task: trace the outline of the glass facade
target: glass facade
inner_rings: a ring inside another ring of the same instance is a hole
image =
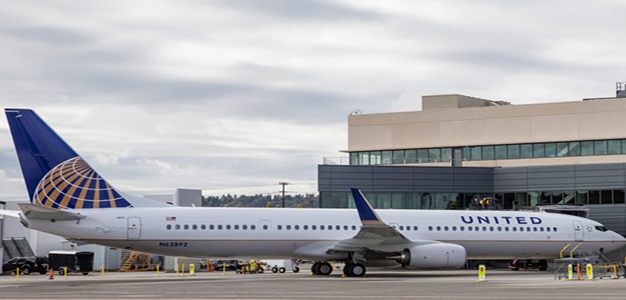
[[[617,140],[578,141],[545,143],[475,146],[462,147],[463,160],[468,161],[518,159],[528,159],[560,157],[610,155],[617,155],[626,154],[626,138]],[[354,152],[350,153],[350,165],[375,165],[450,162],[452,158],[452,148],[428,148],[426,149],[413,149],[389,151],[374,151]]]
[[[503,193],[483,193],[469,192],[465,193],[417,192],[369,192],[364,193],[374,208],[383,209],[448,209],[452,210],[468,208],[473,198],[477,196],[489,196],[497,198],[503,209],[511,209],[515,206],[531,206],[551,204],[560,204],[569,205],[578,204],[582,205],[607,204],[625,204],[625,190],[580,190],[578,191],[546,191]],[[355,208],[351,192],[322,192],[320,202],[321,208]]]

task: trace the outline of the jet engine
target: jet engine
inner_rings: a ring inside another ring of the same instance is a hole
[[[438,243],[436,244],[430,244],[414,246],[403,250],[398,261],[402,266],[413,269],[459,269],[465,264],[467,256],[465,248],[459,245],[446,243]]]

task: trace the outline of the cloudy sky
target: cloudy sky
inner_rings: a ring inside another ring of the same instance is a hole
[[[325,156],[336,157],[347,145],[346,118],[352,110],[370,113],[420,109],[420,95],[457,93],[518,104],[575,100],[587,97],[613,96],[615,81],[625,80],[625,1],[531,1],[337,1],[243,0],[221,1],[41,1],[5,0],[0,5],[0,103],[4,107],[32,107],[97,170],[118,188],[140,194],[169,193],[176,187],[203,189],[205,194],[278,192],[278,181],[294,182],[290,190],[297,192],[316,192],[317,165]],[[24,199],[25,190],[5,120],[0,123],[0,199]]]

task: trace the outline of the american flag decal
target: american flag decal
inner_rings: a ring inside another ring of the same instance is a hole
[[[176,217],[166,217],[166,221],[176,221]]]

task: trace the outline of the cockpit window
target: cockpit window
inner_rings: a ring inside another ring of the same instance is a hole
[[[608,229],[604,226],[595,226],[595,229],[599,231],[604,232],[608,231]]]

